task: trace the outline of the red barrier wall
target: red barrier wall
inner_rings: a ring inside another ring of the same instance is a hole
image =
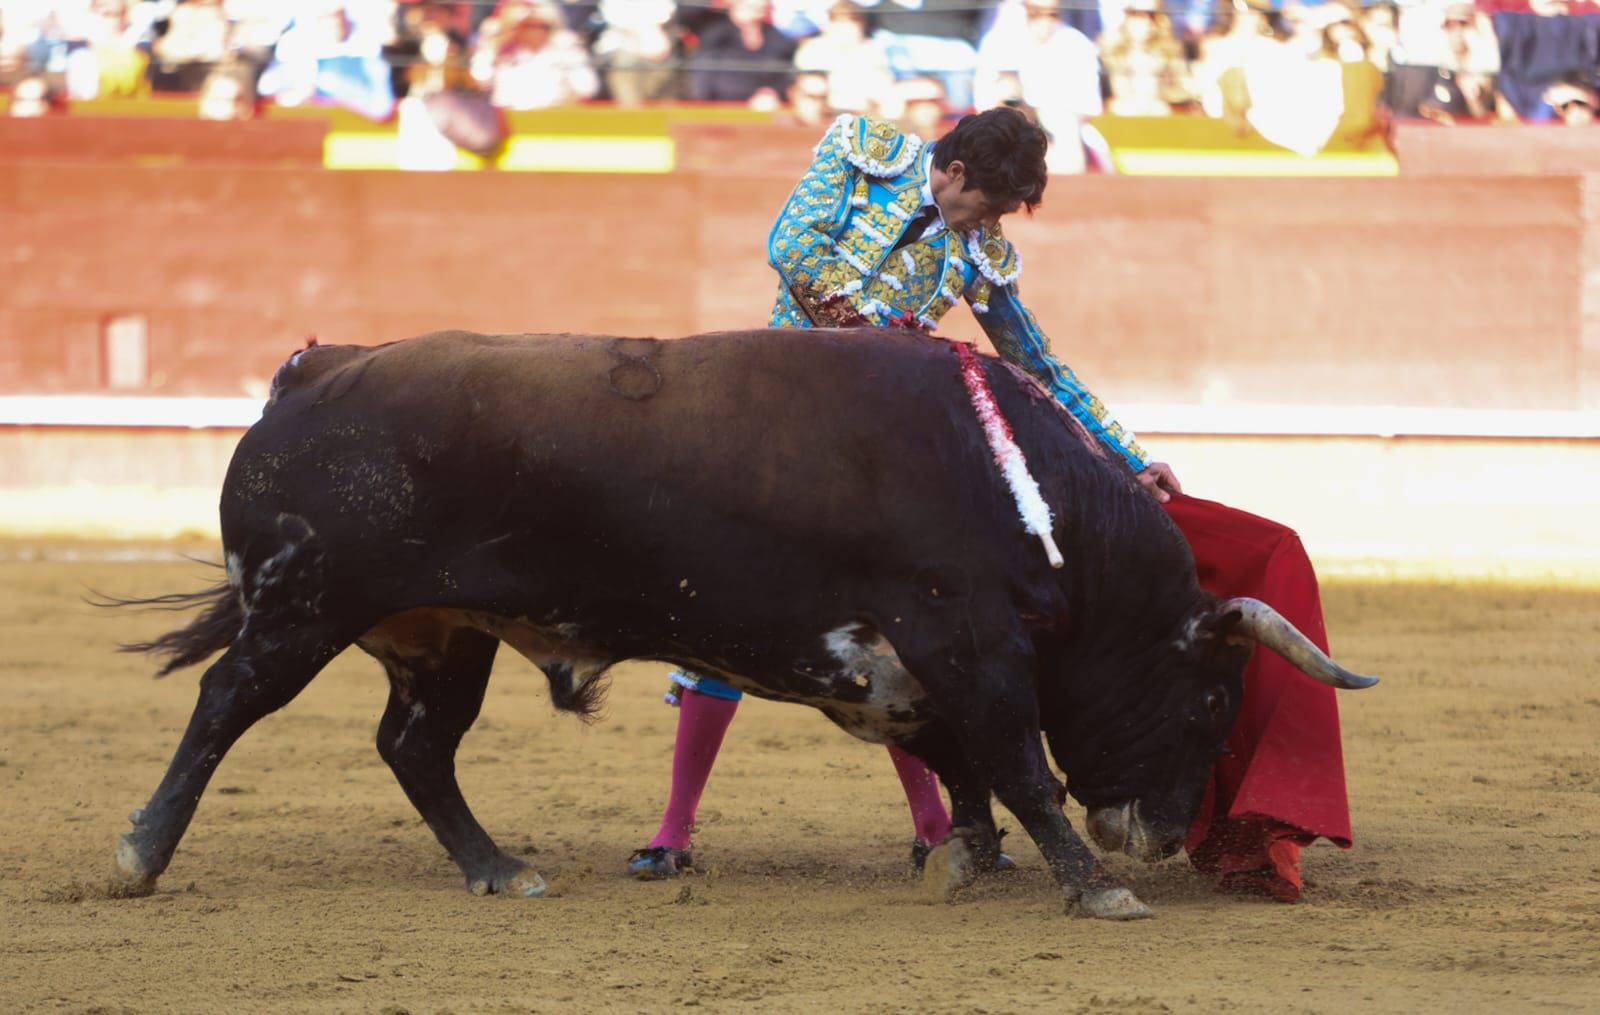
[[[1600,171],[1600,131],[1568,127],[1560,124],[1519,124],[1447,127],[1428,123],[1402,123],[1394,126],[1393,142],[1402,175],[1453,176],[1567,175]]]
[[[823,136],[824,127],[783,124],[744,125],[729,124],[682,123],[671,126],[671,134],[675,151],[675,169],[680,172],[701,173],[722,173],[727,167],[738,166],[741,173],[757,175],[782,175],[794,181],[806,170],[813,150]]]
[[[152,388],[169,393],[257,394],[278,363],[312,333],[326,341],[376,343],[446,326],[490,330],[589,330],[635,334],[679,334],[692,330],[696,257],[692,244],[671,250],[625,241],[627,222],[644,222],[651,239],[659,239],[662,209],[686,209],[694,199],[693,178],[631,177],[602,186],[582,177],[515,175],[421,175],[234,168],[115,169],[25,164],[0,167],[0,235],[9,269],[0,275],[0,391],[92,391],[100,382],[98,328],[109,315],[138,312],[149,318]]]
[[[0,161],[59,160],[99,163],[133,160],[164,164],[177,162],[279,164],[320,167],[328,124],[318,119],[269,119],[229,122],[153,117],[134,119],[74,115],[68,116],[15,119],[0,118]]]
[[[1089,358],[1074,352],[1071,359],[1139,386],[1143,400],[1575,408],[1585,399],[1580,373],[1585,235],[1594,233],[1578,178],[1449,180],[1365,179],[1141,179],[1092,177],[1052,180],[1044,211],[1007,228],[1028,259],[1023,291],[1059,344],[1090,342]]]
[[[104,377],[99,332],[107,315],[140,312],[150,322],[151,388],[166,393],[259,394],[275,366],[311,332],[327,341],[380,342],[440,327],[674,335],[764,322],[776,284],[763,253],[770,222],[793,184],[793,175],[682,172],[666,176],[359,173],[205,166],[104,168],[0,162],[0,392],[94,391]],[[1600,248],[1590,184],[1577,177],[1494,179],[1197,180],[1092,177],[1052,179],[1044,208],[1007,226],[1026,258],[1021,290],[1064,357],[1112,403],[1139,401],[1570,408],[1600,407],[1600,315],[1590,291],[1600,286]],[[949,334],[977,335],[971,316],[960,310],[947,319]]]

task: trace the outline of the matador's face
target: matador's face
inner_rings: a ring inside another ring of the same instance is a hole
[[[932,168],[930,184],[934,198],[947,225],[956,232],[965,232],[994,225],[1005,215],[1015,211],[1021,206],[1019,201],[998,201],[976,186],[968,188],[969,179],[964,162],[953,159],[945,169]]]

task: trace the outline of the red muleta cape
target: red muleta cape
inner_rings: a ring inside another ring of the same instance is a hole
[[[1299,868],[1300,849],[1322,836],[1344,849],[1352,845],[1336,691],[1308,677],[1271,650],[1256,649],[1245,671],[1243,705],[1227,744],[1231,753],[1216,759],[1209,787],[1186,843],[1191,862],[1201,871],[1218,876],[1224,889],[1266,893],[1288,902],[1299,898],[1302,886]],[[1216,596],[1250,596],[1268,603],[1326,653],[1328,645],[1315,572],[1295,531],[1274,522],[1212,501],[1177,494],[1164,506],[1192,547],[1201,585]]]

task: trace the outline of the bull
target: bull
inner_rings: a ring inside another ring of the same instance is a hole
[[[859,739],[903,746],[939,774],[980,862],[998,848],[991,797],[1008,807],[1037,845],[1069,901],[1095,917],[1137,918],[1150,910],[1102,866],[1066,820],[1045,743],[1100,846],[1154,862],[1178,850],[1241,702],[1243,665],[1256,642],[1277,649],[1318,680],[1349,689],[1376,682],[1341,669],[1260,602],[1220,601],[1199,588],[1189,547],[1154,499],[1030,378],[992,357],[980,365],[1049,506],[1064,567],[1054,569],[1023,526],[964,390],[953,345],[900,331],[760,330],[664,341],[592,336],[489,336],[449,331],[377,347],[311,346],[279,368],[261,418],[239,441],[220,496],[226,582],[187,597],[204,611],[189,625],[133,648],[166,655],[163,674],[226,650],[203,674],[196,707],[163,779],[115,850],[126,889],[149,892],[169,862],[219,761],[250,725],[290,702],[331,658],[353,643],[382,662],[391,688],[376,740],[380,755],[476,893],[543,894],[541,876],[499,848],[470,812],[453,773],[456,747],[478,714],[497,649],[503,641],[543,670],[556,708],[593,715],[609,668],[628,659],[658,660],[710,674],[758,697],[812,705]]]

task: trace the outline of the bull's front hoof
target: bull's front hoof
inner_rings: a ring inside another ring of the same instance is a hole
[[[1117,886],[1108,888],[1093,888],[1083,892],[1076,900],[1069,899],[1068,912],[1075,910],[1085,916],[1100,919],[1124,921],[1149,918],[1154,916],[1153,910],[1137,898],[1131,890],[1125,887]]]
[[[522,867],[505,874],[469,879],[468,888],[474,895],[481,896],[495,894],[527,898],[541,897],[547,893],[548,887],[544,879],[530,867]]]
[[[119,837],[115,849],[117,872],[115,882],[116,894],[125,897],[143,897],[153,893],[159,874],[153,870],[128,833]]]

